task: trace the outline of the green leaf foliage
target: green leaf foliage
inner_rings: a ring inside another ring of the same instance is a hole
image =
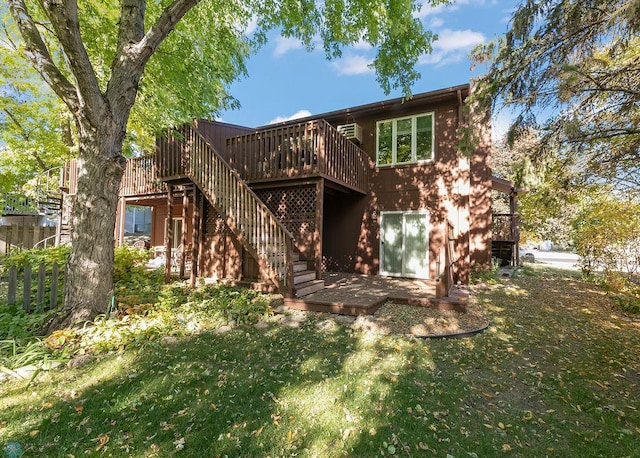
[[[532,146],[529,155],[534,156],[549,154],[558,156],[584,177],[596,181],[603,179],[634,192],[640,190],[640,59],[640,4],[635,0],[588,0],[584,1],[562,0],[529,0],[522,3],[513,16],[510,29],[506,35],[489,44],[482,45],[473,53],[477,62],[489,62],[490,70],[480,81],[475,96],[487,106],[498,107],[507,106],[517,114],[513,127],[529,126],[540,131],[539,144]]]

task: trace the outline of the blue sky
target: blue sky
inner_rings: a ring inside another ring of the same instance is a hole
[[[268,43],[248,61],[248,77],[232,85],[230,93],[240,101],[241,109],[222,112],[219,119],[225,122],[254,127],[298,117],[326,112],[401,96],[399,91],[386,96],[376,81],[375,74],[366,66],[374,57],[374,50],[365,46],[358,46],[345,49],[341,60],[327,61],[321,48],[308,53],[296,39],[285,39],[273,33]],[[426,27],[439,35],[439,40],[434,43],[433,53],[422,57],[417,68],[422,76],[412,89],[415,94],[466,83],[474,76],[482,73],[482,68],[470,69],[469,52],[477,44],[503,34],[508,30],[509,19],[521,0],[457,0],[451,5],[432,8],[425,5],[418,15]]]

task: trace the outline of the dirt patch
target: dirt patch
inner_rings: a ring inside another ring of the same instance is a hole
[[[437,308],[402,304],[387,302],[374,315],[362,315],[357,317],[318,312],[306,312],[295,310],[288,310],[283,321],[293,320],[298,322],[312,316],[316,318],[319,326],[325,328],[331,325],[340,324],[367,332],[384,335],[400,335],[420,337],[441,337],[468,334],[486,328],[490,321],[473,300],[468,304],[466,312],[459,312],[452,310],[438,310]]]
[[[373,315],[369,317],[359,317],[353,325],[368,330],[385,335],[396,334],[420,337],[434,337],[463,334],[474,332],[484,328],[489,324],[489,320],[475,304],[469,304],[465,313],[452,310],[441,310],[431,307],[424,307],[398,304],[390,302],[384,305]]]

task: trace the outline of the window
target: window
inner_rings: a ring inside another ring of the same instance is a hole
[[[377,122],[377,156],[376,160],[378,165],[389,165],[418,162],[433,159],[433,147],[434,117],[432,113],[413,116],[381,121]]]

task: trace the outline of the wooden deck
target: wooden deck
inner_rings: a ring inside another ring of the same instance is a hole
[[[333,126],[322,120],[259,130],[252,133],[228,139],[226,152],[223,156],[245,181],[251,184],[314,177],[321,177],[346,189],[364,194],[368,193],[368,184],[369,158],[364,151],[337,131]]]
[[[312,294],[298,299],[286,299],[284,304],[292,309],[336,313],[346,315],[369,315],[375,313],[384,303],[388,301],[419,306],[434,307],[445,310],[466,311],[466,305],[468,301],[468,294],[465,289],[451,291],[450,297],[438,298],[436,292],[436,280],[414,279],[362,275],[343,273],[325,273],[324,278],[326,286],[324,290]]]

